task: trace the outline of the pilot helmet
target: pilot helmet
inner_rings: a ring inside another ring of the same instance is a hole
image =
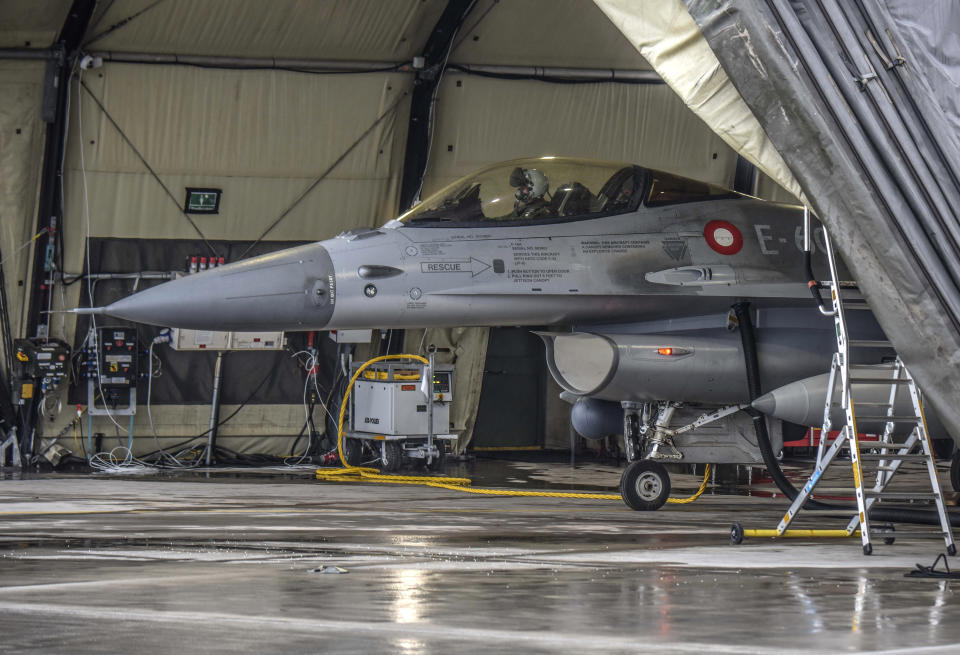
[[[519,187],[515,194],[517,200],[523,203],[529,203],[544,196],[547,192],[549,187],[549,183],[547,178],[543,173],[536,169],[522,169],[518,167],[511,173],[510,182],[512,186]]]

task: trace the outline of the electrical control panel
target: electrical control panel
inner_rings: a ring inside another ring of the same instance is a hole
[[[96,368],[93,372],[94,380],[99,373],[99,386],[106,388],[128,388],[136,386],[138,372],[137,333],[135,328],[127,327],[100,327],[97,333],[97,341],[95,352],[97,359],[95,363]]]
[[[446,402],[452,401],[452,394],[453,374],[453,370],[438,370],[435,367],[433,379],[433,392],[435,401]]]
[[[34,392],[34,385],[38,380],[40,394],[49,392],[57,388],[67,375],[71,353],[69,345],[59,340],[25,339],[17,339],[14,343],[17,376],[20,380],[20,398],[27,399],[31,398]]]

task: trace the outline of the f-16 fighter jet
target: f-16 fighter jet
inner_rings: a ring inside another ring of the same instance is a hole
[[[681,434],[673,429],[714,408],[750,404],[741,323],[750,320],[763,393],[828,371],[835,344],[832,321],[822,316],[811,298],[804,270],[802,208],[753,198],[722,187],[631,164],[544,157],[496,164],[456,181],[381,228],[349,231],[334,238],[241,261],[162,284],[90,312],[153,325],[210,330],[307,330],[452,326],[537,326],[546,345],[548,368],[573,406],[573,425],[588,439],[623,433],[630,465],[624,475],[625,498],[634,508],[658,508],[669,491],[669,477],[660,462],[759,462],[751,420],[741,412]],[[859,312],[860,334],[883,336],[869,312]],[[826,272],[822,235],[813,268]],[[783,422],[771,423],[772,442],[782,443]],[[857,363],[876,363],[887,353],[872,351]]]

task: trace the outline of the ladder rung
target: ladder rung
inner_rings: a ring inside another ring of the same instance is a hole
[[[920,420],[920,416],[894,416],[872,415],[859,415],[856,417],[858,421],[870,421],[893,422],[917,422]]]
[[[930,526],[931,530],[905,530],[875,529],[871,528],[870,532],[871,536],[898,537],[905,537],[916,536],[929,537],[934,535],[945,536],[948,534],[940,530],[938,526]]]
[[[854,378],[852,377],[848,379],[850,383],[855,384],[859,383],[862,384],[896,385],[909,384],[911,381],[907,379],[872,378]]]
[[[895,368],[895,364],[891,363],[880,363],[876,364],[852,364],[847,367],[851,370],[892,370]]]
[[[875,498],[883,500],[935,500],[939,495],[929,492],[886,492],[884,491],[878,492],[872,491],[864,491],[864,497],[871,498]]]
[[[866,310],[868,311],[872,309],[866,304],[864,303],[853,303],[849,301],[844,301],[844,310]]]
[[[830,288],[834,286],[838,286],[842,289],[857,289],[858,285],[856,282],[843,280],[836,282],[832,280],[823,280],[818,283],[825,288]]]
[[[860,407],[890,407],[890,402],[873,402],[859,401],[855,401],[855,406]]]
[[[853,347],[874,348],[892,348],[892,344],[886,340],[871,340],[851,339],[847,341],[848,345]]]
[[[901,454],[893,453],[882,454],[866,453],[862,453],[859,459],[866,461],[897,460],[916,460],[927,459],[927,455],[918,453]]]

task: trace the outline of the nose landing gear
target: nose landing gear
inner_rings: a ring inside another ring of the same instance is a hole
[[[632,462],[623,472],[620,482],[620,489],[624,502],[632,509],[640,511],[648,511],[657,510],[665,504],[670,493],[671,487],[670,478],[666,469],[662,464],[656,461],[647,459]]]

